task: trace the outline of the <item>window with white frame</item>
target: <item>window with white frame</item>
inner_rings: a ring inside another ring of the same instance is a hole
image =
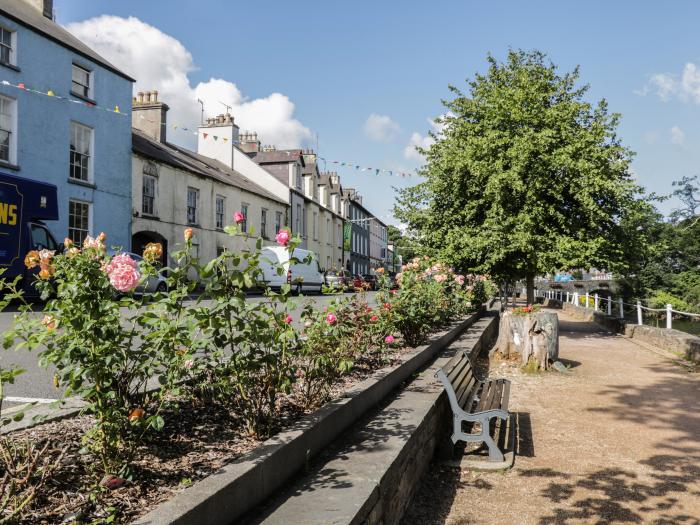
[[[218,195],[216,196],[215,211],[215,227],[220,230],[224,228],[225,212],[225,197]]]
[[[305,209],[302,214],[302,227],[303,237],[306,238],[307,236],[307,213]]]
[[[302,209],[301,204],[297,204],[296,207],[295,227],[295,231],[294,233],[301,235],[302,231],[301,227],[302,215]]]
[[[317,212],[313,212],[313,221],[312,225],[313,233],[313,238],[314,240],[318,240],[318,216]]]
[[[90,128],[76,122],[71,122],[70,153],[70,167],[69,178],[72,179],[86,182],[91,180],[91,157],[93,130]]]
[[[0,63],[8,65],[16,65],[16,32],[7,29],[3,27],[0,27]]]
[[[243,222],[241,224],[241,231],[245,233],[246,232],[248,231],[248,217],[249,205],[244,203],[241,206],[241,212],[244,218]]]
[[[86,98],[92,98],[92,72],[87,69],[76,64],[72,64],[72,74],[71,93]]]
[[[79,247],[90,232],[90,204],[85,202],[73,200],[69,200],[68,221],[68,237]]]
[[[0,160],[10,163],[15,163],[15,154],[16,148],[15,144],[16,138],[16,101],[8,97],[0,96]]]
[[[278,211],[275,215],[275,234],[282,230],[283,213]]]
[[[338,247],[342,247],[343,241],[343,233],[342,228],[343,228],[342,224],[339,224],[337,228],[337,239]]]
[[[187,223],[190,225],[196,225],[197,223],[198,213],[197,215],[198,202],[199,190],[194,188],[188,187],[187,192]]]
[[[261,208],[261,223],[260,227],[261,231],[260,234],[263,239],[267,239],[268,238],[267,233],[267,218],[268,210],[263,208],[262,210]]]
[[[327,244],[331,245],[332,241],[332,235],[331,220],[327,218],[326,225],[326,230]]]
[[[148,175],[143,175],[142,188],[142,214],[154,216],[155,214],[156,179],[155,177]]]

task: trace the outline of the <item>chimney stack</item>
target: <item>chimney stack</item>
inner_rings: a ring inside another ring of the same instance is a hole
[[[23,0],[28,3],[37,10],[45,17],[53,21],[53,0]]]
[[[258,138],[257,132],[245,131],[239,135],[240,145],[241,150],[247,153],[256,153],[261,151],[261,143]]]
[[[136,97],[133,98],[132,105],[132,127],[141,131],[158,142],[166,143],[167,119],[167,113],[169,106],[162,102],[158,102],[158,90],[144,92],[138,92]]]

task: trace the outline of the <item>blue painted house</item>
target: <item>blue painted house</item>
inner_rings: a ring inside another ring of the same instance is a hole
[[[0,0],[0,171],[54,184],[58,187],[59,220],[46,223],[58,241],[68,236],[79,244],[87,234],[107,233],[109,245],[130,249],[132,206],[131,183],[131,117],[118,109],[130,110],[133,80],[53,21],[53,0]]]

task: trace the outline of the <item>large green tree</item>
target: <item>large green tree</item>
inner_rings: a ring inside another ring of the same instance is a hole
[[[460,269],[488,273],[501,280],[527,279],[528,300],[532,302],[534,276],[556,270],[589,267],[618,271],[625,270],[630,248],[639,249],[635,244],[635,217],[648,212],[629,170],[632,152],[623,146],[616,133],[620,115],[609,113],[605,100],[593,105],[585,99],[588,86],[578,86],[579,70],[561,74],[542,52],[510,51],[504,62],[488,56],[488,72],[469,81],[467,94],[450,85],[454,98],[443,102],[447,114],[437,120],[442,130],[434,135],[435,143],[423,152],[427,162],[421,173],[426,181],[399,192],[394,214],[403,221],[426,250],[440,255]]]

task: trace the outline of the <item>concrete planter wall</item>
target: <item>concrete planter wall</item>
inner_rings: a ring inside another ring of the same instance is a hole
[[[637,325],[615,317],[609,316],[600,311],[596,311],[568,303],[564,303],[564,310],[576,318],[594,322],[611,331],[661,348],[682,355],[687,359],[696,363],[700,363],[700,338],[674,329],[659,328],[642,325]]]
[[[427,344],[401,356],[401,363],[393,367],[380,370],[345,393],[343,397],[326,405],[298,422],[291,428],[266,441],[258,448],[223,468],[220,472],[203,479],[159,506],[135,523],[142,525],[152,525],[205,523],[209,525],[230,524],[264,501],[307,465],[309,460],[332,442],[370,409],[376,405],[417,371],[425,366],[440,352],[481,316],[483,312],[478,312],[453,324],[447,329],[431,336]]]

